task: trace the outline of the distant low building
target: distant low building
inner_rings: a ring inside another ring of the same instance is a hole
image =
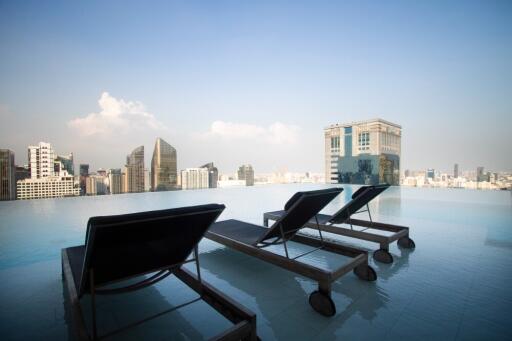
[[[181,185],[183,190],[190,189],[199,189],[208,188],[208,170],[205,168],[188,168],[181,171]]]
[[[55,198],[58,197],[79,196],[80,192],[79,185],[72,176],[64,177],[59,177],[51,176],[53,177],[48,177],[36,179],[28,179],[17,181],[17,199],[23,200],[28,199]]]
[[[248,164],[247,165],[243,165],[239,167],[237,174],[238,176],[238,180],[245,180],[246,187],[247,186],[253,186],[254,184],[254,170],[252,166],[253,165]]]

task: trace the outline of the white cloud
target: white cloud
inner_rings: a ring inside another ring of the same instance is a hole
[[[101,110],[99,113],[91,113],[82,118],[76,118],[68,122],[68,126],[74,128],[83,136],[115,134],[124,134],[136,131],[145,130],[162,130],[167,128],[155,118],[152,114],[148,112],[143,104],[137,101],[127,101],[113,97],[107,92],[103,92],[98,102]]]
[[[211,126],[206,136],[216,136],[226,140],[249,139],[257,139],[272,144],[295,144],[298,140],[300,128],[294,125],[287,125],[280,122],[276,122],[267,127],[243,123],[237,123],[221,121],[214,121]]]

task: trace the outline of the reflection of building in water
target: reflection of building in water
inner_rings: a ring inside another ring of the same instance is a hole
[[[393,185],[399,185],[399,175],[401,148],[401,126],[381,119],[372,120],[342,124],[335,124],[325,128],[325,175],[327,183],[377,184],[386,183]]]

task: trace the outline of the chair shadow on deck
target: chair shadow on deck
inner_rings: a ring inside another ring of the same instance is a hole
[[[102,334],[115,330],[122,329],[104,339],[109,340],[171,339],[176,340],[186,339],[201,340],[212,337],[230,325],[229,321],[225,319],[201,300],[181,309],[171,311],[155,317],[146,322],[139,325],[123,329],[131,324],[153,315],[157,315],[161,312],[169,310],[178,306],[199,296],[191,289],[185,286],[178,280],[171,277],[161,283],[137,291],[114,296],[107,295],[98,297],[97,306],[98,330]],[[76,330],[73,322],[70,299],[66,290],[62,290],[64,309],[64,316],[69,340],[76,340]],[[83,297],[81,301],[83,314],[87,330],[91,332],[91,307],[88,297]],[[208,320],[208,324],[204,323],[198,314],[204,314]],[[186,319],[193,315],[192,324]]]

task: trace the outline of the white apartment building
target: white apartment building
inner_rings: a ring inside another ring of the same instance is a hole
[[[31,178],[17,181],[17,199],[31,199],[76,196],[80,194],[79,183],[75,181],[73,176],[69,174],[64,168],[62,162],[56,159],[56,154],[50,143],[40,142],[37,146],[28,146],[28,159]],[[60,169],[56,174],[55,170],[56,168]]]
[[[73,176],[63,177],[55,177],[50,177],[35,179],[28,179],[17,181],[17,199],[21,200],[28,199],[54,198],[59,197],[78,196],[80,192],[79,184],[75,181]]]
[[[207,168],[188,168],[181,171],[181,183],[182,189],[194,189],[209,188],[208,177],[209,179],[209,173]]]
[[[31,179],[37,179],[47,177],[54,176],[54,162],[56,155],[50,143],[40,142],[37,146],[28,146],[28,155],[29,167],[31,175]]]
[[[381,119],[377,118],[370,120],[340,124],[334,124],[324,128],[325,154],[325,183],[345,183],[372,184],[386,182],[393,185],[399,185],[399,163],[401,152],[401,126]]]

